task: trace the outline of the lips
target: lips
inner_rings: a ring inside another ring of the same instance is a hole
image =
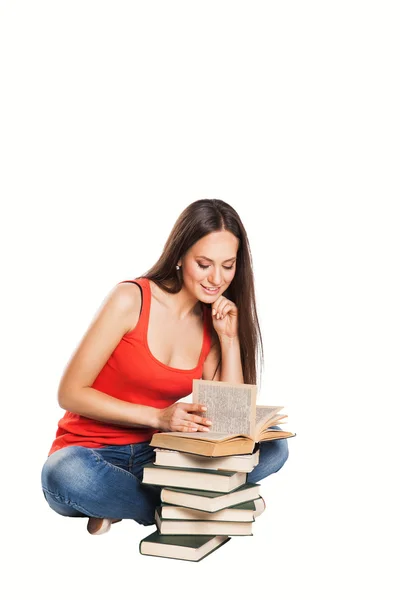
[[[201,284],[202,288],[204,289],[206,293],[211,294],[215,294],[219,292],[220,287],[219,287],[215,289],[210,289],[206,287]]]

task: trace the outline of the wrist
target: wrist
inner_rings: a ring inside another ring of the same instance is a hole
[[[130,425],[134,428],[144,428],[159,429],[159,414],[160,410],[151,406],[143,405],[131,405],[132,410],[131,421]]]
[[[148,407],[149,409],[149,426],[153,429],[160,429],[160,409],[159,409],[152,407]]]
[[[236,344],[239,343],[239,336],[237,335],[233,336],[229,336],[224,334],[220,334],[219,337],[220,344],[223,345],[231,346]]]

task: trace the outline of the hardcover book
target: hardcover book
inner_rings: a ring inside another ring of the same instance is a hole
[[[158,466],[153,463],[146,463],[143,468],[143,475],[142,484],[177,487],[220,492],[230,492],[240,487],[246,482],[247,474],[243,473],[229,471],[198,469],[194,470],[180,467],[176,467]]]
[[[212,457],[218,457],[252,453],[257,442],[292,437],[296,434],[280,429],[274,429],[288,416],[278,412],[284,407],[280,406],[272,406],[256,405],[257,386],[250,384],[233,384],[225,382],[194,379],[192,401],[207,407],[206,417],[213,422],[210,431],[189,433],[181,432],[160,432],[153,434],[150,444],[152,447],[163,448]]]
[[[248,473],[252,471],[259,462],[259,449],[251,454],[235,455],[215,458],[159,448],[156,448],[154,464],[164,466],[172,466],[185,467],[195,469],[215,469]]]
[[[162,503],[159,510],[161,519],[177,519],[186,520],[209,521],[215,520],[218,521],[247,521],[251,522],[255,520],[256,506],[255,501],[248,501],[212,513],[205,511]]]
[[[158,506],[155,512],[155,520],[159,534],[182,535],[227,535],[229,536],[252,535],[252,522],[207,521],[183,520],[174,520],[162,519],[160,515],[160,510]]]
[[[161,491],[161,502],[210,512],[214,512],[250,500],[255,500],[261,497],[259,492],[261,484],[247,483],[231,493],[224,493],[201,490],[196,490],[173,487],[164,487]]]
[[[161,535],[157,530],[140,541],[139,550],[141,554],[146,555],[185,560],[197,562],[199,561],[230,540],[228,536],[221,535],[217,536],[171,535]]]

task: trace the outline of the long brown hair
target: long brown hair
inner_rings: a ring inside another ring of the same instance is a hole
[[[237,254],[236,269],[234,277],[224,294],[227,298],[235,303],[238,309],[238,329],[240,344],[241,361],[244,379],[244,383],[261,384],[261,373],[263,366],[263,344],[256,306],[252,260],[247,234],[239,216],[232,206],[219,199],[202,199],[194,202],[185,208],[175,223],[165,244],[162,254],[156,263],[144,274],[140,276],[150,279],[165,291],[173,294],[177,293],[182,289],[183,281],[181,270],[177,271],[176,266],[178,262],[199,239],[212,232],[224,230],[229,231],[239,239],[239,246]]]

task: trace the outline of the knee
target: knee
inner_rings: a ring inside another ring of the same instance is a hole
[[[279,440],[275,440],[276,446],[277,444],[276,459],[277,468],[276,471],[278,471],[284,465],[288,458],[289,454],[289,452],[288,443],[286,439],[283,439]]]
[[[288,449],[288,444],[286,439],[281,439],[277,440],[262,442],[260,457],[260,462],[263,464],[268,465],[268,470],[270,474],[274,473],[280,470],[288,459],[289,452]]]
[[[87,469],[87,453],[89,449],[79,446],[71,446],[59,450],[50,455],[47,459],[42,469],[41,478],[42,488],[50,492],[63,495],[66,490],[70,490],[84,484],[85,479],[84,474]]]
[[[273,460],[275,467],[274,472],[279,471],[288,459],[289,453],[288,443],[287,439],[284,438],[276,440],[267,443],[272,445],[273,449]],[[281,430],[281,427],[277,426],[273,426],[272,429]]]

